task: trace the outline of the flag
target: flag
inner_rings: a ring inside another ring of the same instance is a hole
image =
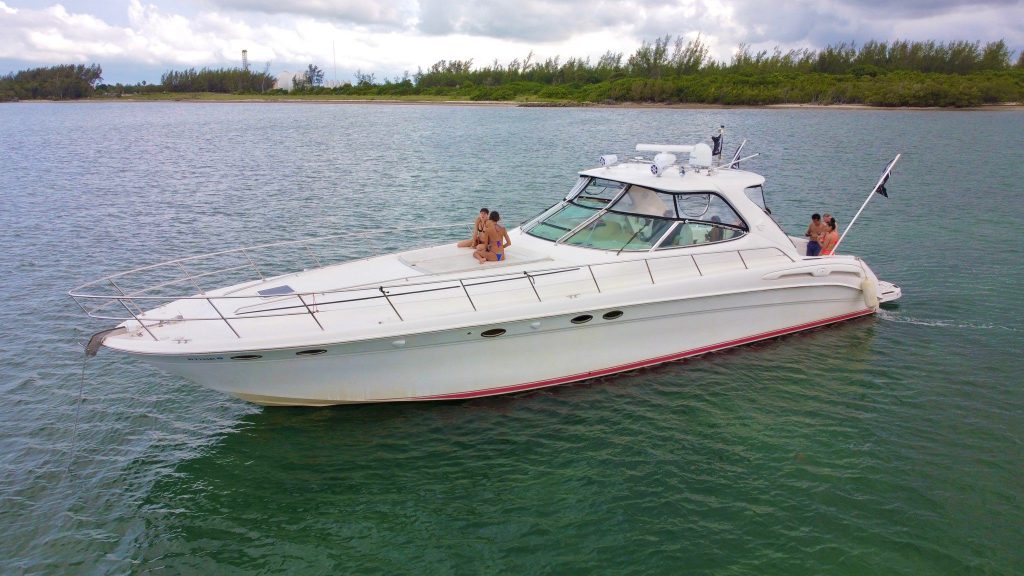
[[[715,156],[721,156],[722,152],[722,141],[723,135],[711,136],[714,144],[712,155]]]
[[[744,144],[745,144],[746,140],[744,140],[741,144],[736,150],[733,156],[731,161],[727,166],[734,168],[739,168],[739,162],[740,154]]]
[[[888,198],[888,194],[887,189],[885,186],[889,178],[892,167],[895,162],[895,160],[888,164],[883,172],[884,175],[875,190],[875,192],[887,198]]]

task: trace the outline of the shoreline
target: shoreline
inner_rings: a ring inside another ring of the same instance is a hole
[[[310,98],[225,95],[221,98],[219,94],[213,97],[195,96],[167,97],[128,96],[122,97],[96,97],[71,100],[23,100],[12,102],[4,102],[0,104],[39,103],[65,104],[70,103],[150,103],[173,102],[177,103],[270,104],[373,104],[390,106],[415,105],[480,107],[560,108],[635,109],[725,110],[730,109],[777,109],[781,110],[810,109],[905,111],[967,111],[1024,110],[1024,103],[1011,102],[959,108],[951,107],[918,107],[912,106],[894,107],[859,104],[828,104],[794,103],[756,105],[735,105],[692,103],[657,103],[631,102],[611,103],[520,101],[485,101],[426,99],[332,98],[314,97]]]

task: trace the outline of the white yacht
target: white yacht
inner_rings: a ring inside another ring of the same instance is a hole
[[[472,250],[448,244],[326,265],[323,248],[340,237],[249,247],[180,259],[105,277],[69,292],[92,317],[120,320],[118,327],[96,334],[88,346],[93,354],[101,345],[134,356],[207,387],[259,404],[319,406],[352,403],[463,399],[535,389],[649,366],[872,314],[882,302],[900,297],[899,287],[879,280],[865,262],[853,255],[805,257],[806,239],[787,236],[765,208],[762,176],[716,160],[709,145],[637,145],[638,152],[658,152],[655,158],[602,156],[602,166],[582,172],[567,196],[549,209],[508,233],[512,241],[503,261],[478,264]],[[264,256],[288,247],[303,258],[290,273],[269,272],[285,263]],[[211,286],[230,277],[230,285]]]

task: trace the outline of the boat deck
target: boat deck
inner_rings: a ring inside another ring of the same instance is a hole
[[[481,270],[486,269],[510,267],[554,261],[547,255],[528,250],[517,245],[507,250],[502,261],[488,262],[481,264],[473,257],[473,250],[469,248],[460,248],[453,244],[425,248],[404,253],[399,256],[399,261],[413,269],[425,274],[438,275]]]
[[[553,305],[565,301],[732,272],[796,263],[776,248],[760,248],[583,264],[571,264],[521,246],[510,248],[508,261],[478,264],[470,251],[451,244],[308,270],[175,300],[140,314],[151,335],[130,320],[130,333],[112,338],[170,341],[181,343],[223,341],[238,344],[240,340],[308,341],[320,334],[328,338],[357,338],[379,333],[385,325],[480,314],[478,320],[487,321],[522,307]]]

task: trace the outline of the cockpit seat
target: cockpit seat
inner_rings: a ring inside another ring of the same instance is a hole
[[[607,221],[595,229],[592,235],[592,238],[595,243],[599,242],[604,243],[612,240],[616,240],[623,236],[623,229],[620,223],[613,221]]]

